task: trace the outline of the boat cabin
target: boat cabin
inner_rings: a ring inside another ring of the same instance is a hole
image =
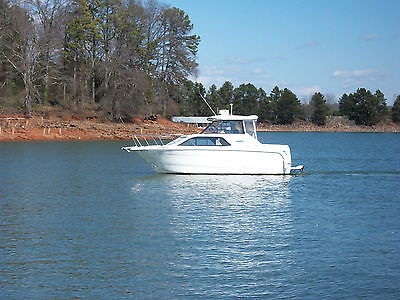
[[[257,140],[256,126],[256,122],[259,117],[255,115],[247,116],[231,115],[223,113],[224,114],[216,115],[207,119],[212,123],[206,127],[200,134],[248,134]]]

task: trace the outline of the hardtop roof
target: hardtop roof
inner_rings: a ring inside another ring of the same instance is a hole
[[[224,114],[220,115],[216,115],[208,118],[207,120],[212,122],[213,121],[230,121],[237,120],[235,121],[246,120],[255,120],[255,122],[258,118],[258,116],[256,115],[243,116],[241,115],[227,115]]]

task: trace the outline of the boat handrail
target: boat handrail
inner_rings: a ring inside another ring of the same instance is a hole
[[[133,140],[135,144],[135,147],[142,147],[154,145],[160,146],[164,146],[166,144],[165,141],[170,141],[177,138],[178,137],[183,135],[181,134],[166,134],[162,135],[148,134],[136,134],[138,135],[133,135]]]

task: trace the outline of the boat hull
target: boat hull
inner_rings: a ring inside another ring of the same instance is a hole
[[[257,147],[260,149],[243,150],[245,149],[229,149],[222,151],[214,148],[202,147],[198,149],[168,149],[155,147],[151,149],[137,149],[135,152],[155,169],[158,173],[193,174],[286,174],[290,174],[291,164],[290,150],[288,146],[282,145],[271,145],[271,147]]]

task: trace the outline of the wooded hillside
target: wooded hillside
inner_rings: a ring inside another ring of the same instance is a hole
[[[171,97],[174,87],[186,81],[189,75],[195,75],[197,64],[195,59],[200,38],[191,32],[193,27],[187,15],[181,9],[165,7],[154,1],[149,1],[142,5],[141,1],[103,0],[52,0],[47,1],[31,0],[23,1],[18,5],[12,5],[12,1],[0,0],[0,88],[1,102],[3,106],[20,106],[22,97],[26,115],[30,114],[32,104],[57,105],[67,107],[100,104],[101,109],[110,113],[112,118],[117,118],[126,114],[167,114],[169,108],[173,108]]]

